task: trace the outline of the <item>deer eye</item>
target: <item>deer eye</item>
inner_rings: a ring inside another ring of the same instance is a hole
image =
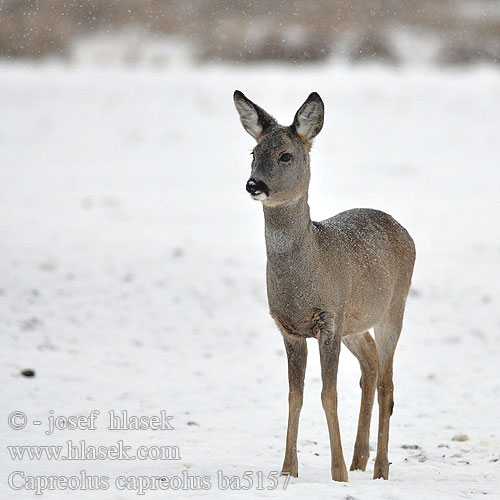
[[[282,162],[286,162],[290,161],[291,157],[291,154],[289,153],[282,153],[279,158],[280,161]]]

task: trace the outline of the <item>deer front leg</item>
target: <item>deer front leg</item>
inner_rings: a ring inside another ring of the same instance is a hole
[[[288,474],[294,477],[298,477],[297,441],[299,418],[303,400],[303,393],[304,381],[307,357],[307,346],[305,338],[296,337],[284,333],[283,337],[288,360],[289,398],[289,410],[285,457],[282,470],[282,474]]]
[[[337,380],[338,366],[341,342],[341,330],[337,328],[332,329],[326,328],[320,330],[319,339],[319,344],[322,379],[323,385],[321,397],[323,406],[326,416],[329,431],[331,454],[331,471],[332,479],[336,481],[347,481],[348,477],[341,444],[339,424],[337,410]]]

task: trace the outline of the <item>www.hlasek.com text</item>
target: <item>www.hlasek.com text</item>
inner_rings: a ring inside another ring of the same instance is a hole
[[[106,460],[181,460],[181,455],[179,446],[173,445],[141,445],[133,447],[120,440],[110,446],[89,444],[84,440],[77,441],[67,440],[64,445],[8,445],[7,449],[10,456],[11,460],[16,461],[28,460],[33,461],[38,460],[63,461],[90,460],[88,461]]]

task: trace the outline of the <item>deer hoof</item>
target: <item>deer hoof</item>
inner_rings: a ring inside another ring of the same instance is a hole
[[[350,467],[350,471],[357,471],[355,470],[365,471],[366,469],[366,463],[362,463],[361,461],[353,460],[353,461]]]
[[[365,472],[367,464],[369,456],[369,451],[365,453],[355,453],[350,467],[350,471],[360,470]]]
[[[346,482],[348,481],[348,477],[347,470],[344,464],[336,466],[332,466],[331,473],[333,481]]]
[[[285,462],[282,468],[281,475],[289,475],[293,477],[298,477],[298,462],[297,462],[290,464],[289,462]]]
[[[376,461],[375,463],[373,479],[382,479],[387,480],[389,476],[389,465],[388,461]]]

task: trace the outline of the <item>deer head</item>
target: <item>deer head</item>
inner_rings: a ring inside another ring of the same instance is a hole
[[[241,91],[235,91],[234,100],[242,125],[249,134],[256,139],[257,144],[252,153],[253,157],[251,175],[246,185],[246,189],[255,200],[261,201],[268,206],[275,206],[294,201],[307,195],[310,177],[309,156],[312,141],[322,129],[324,117],[324,106],[321,98],[316,92],[312,92],[296,113],[292,126],[280,126],[275,119],[260,107],[252,102]]]

